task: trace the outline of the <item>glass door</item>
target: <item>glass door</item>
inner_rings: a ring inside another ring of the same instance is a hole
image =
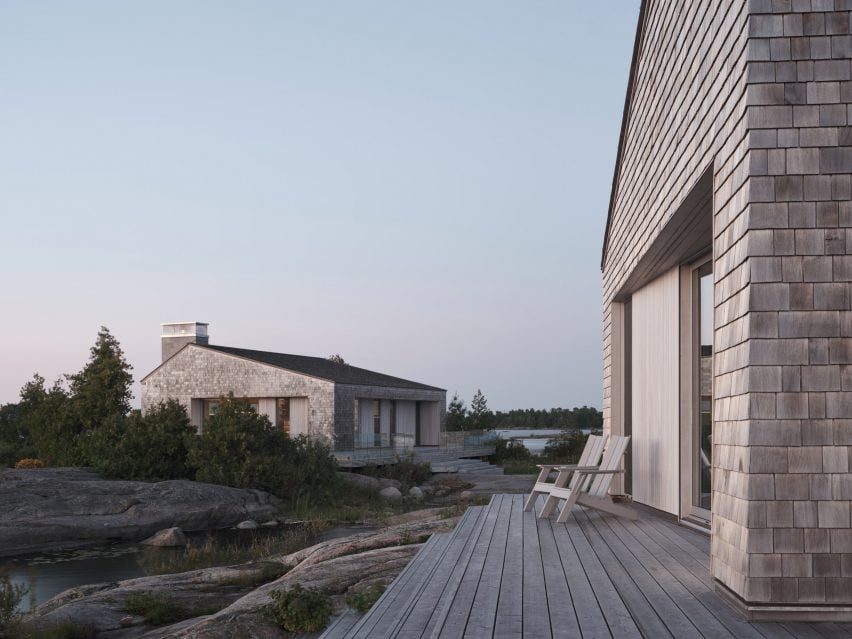
[[[694,517],[710,520],[712,488],[711,478],[712,464],[712,435],[713,329],[713,285],[712,262],[707,262],[694,269],[692,281],[693,289],[693,366],[694,376],[693,391],[692,482],[692,504]]]

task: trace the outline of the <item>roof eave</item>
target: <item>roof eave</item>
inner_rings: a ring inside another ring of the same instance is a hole
[[[632,101],[633,86],[638,64],[638,59],[644,33],[644,24],[648,0],[642,0],[639,13],[629,76],[624,103],[621,127],[619,137],[617,156],[614,168],[607,220],[601,258],[601,271],[605,269],[610,229],[616,196],[627,127],[629,113]]]

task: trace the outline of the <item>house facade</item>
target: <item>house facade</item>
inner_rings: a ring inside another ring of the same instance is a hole
[[[213,345],[209,344],[206,324],[195,322],[163,324],[162,343],[163,363],[142,379],[142,410],[146,411],[166,400],[175,399],[185,406],[193,424],[201,430],[206,418],[217,410],[219,400],[231,394],[249,402],[276,427],[294,436],[303,435],[322,439],[336,451],[377,448],[405,448],[440,445],[446,422],[446,390],[382,374],[326,359]]]
[[[852,3],[842,0],[716,0],[705,2],[642,1],[603,247],[604,420],[607,432],[633,436],[622,489],[636,500],[708,530],[711,537],[711,569],[718,591],[750,618],[852,619],[852,320],[852,185]]]

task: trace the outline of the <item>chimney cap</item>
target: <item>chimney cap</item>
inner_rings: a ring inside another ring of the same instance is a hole
[[[203,337],[207,337],[207,328],[210,323],[193,321],[186,321],[184,322],[168,322],[160,324],[162,328],[161,333],[161,337],[184,337],[188,336]]]

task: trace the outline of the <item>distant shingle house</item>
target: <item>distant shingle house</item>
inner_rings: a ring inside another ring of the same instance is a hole
[[[212,345],[208,343],[207,324],[195,322],[163,324],[161,365],[142,379],[142,410],[146,411],[166,399],[175,399],[185,406],[194,425],[201,430],[205,418],[217,410],[219,399],[231,393],[250,402],[260,414],[266,415],[272,424],[294,436],[305,435],[321,438],[338,450],[349,450],[354,448],[430,446],[439,445],[446,421],[446,390],[321,358]]]
[[[840,0],[717,0],[704,2],[642,0],[603,246],[604,424],[608,433],[632,435],[623,488],[636,501],[707,529],[711,536],[711,571],[718,589],[748,617],[769,619],[852,620],[852,284],[852,3]]]

